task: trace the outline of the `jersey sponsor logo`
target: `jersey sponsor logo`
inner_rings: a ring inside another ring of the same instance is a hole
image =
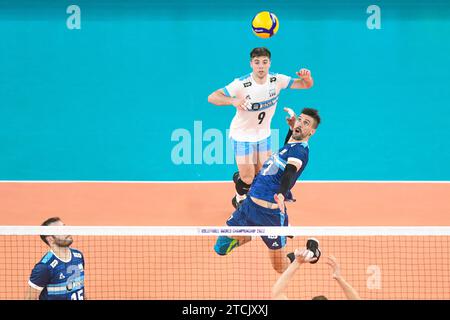
[[[251,107],[251,110],[254,111],[271,107],[277,103],[278,97],[276,97],[269,99],[269,100],[258,103],[253,103]]]
[[[84,285],[85,284],[81,281],[68,281],[66,284],[66,290],[70,292],[71,291],[75,289],[79,289],[83,287]]]
[[[270,79],[270,83],[275,82],[276,82],[277,78],[275,77],[271,77]]]
[[[269,235],[268,238],[269,239],[273,239],[271,240],[276,239],[277,239],[278,236]]]
[[[250,82],[247,82],[243,83],[243,84],[245,88],[248,87],[249,87],[253,84]]]
[[[261,106],[260,103],[254,103],[251,105],[251,109],[254,110],[259,110]]]
[[[272,245],[272,247],[279,247],[278,243],[277,242],[273,242]]]
[[[59,278],[60,280],[65,279],[65,277],[63,273],[60,273]]]
[[[79,253],[75,252],[73,253],[74,257],[78,258],[82,258],[82,255]]]
[[[53,268],[55,268],[58,264],[58,260],[55,260],[49,265]]]

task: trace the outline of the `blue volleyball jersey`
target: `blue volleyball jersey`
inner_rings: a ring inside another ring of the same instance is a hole
[[[269,159],[267,159],[260,171],[255,178],[249,191],[248,195],[260,199],[270,202],[275,203],[274,195],[277,194],[280,187],[282,176],[286,165],[288,161],[293,161],[302,165],[298,171],[297,171],[295,179],[289,189],[289,190],[294,186],[296,181],[303,171],[307,164],[309,155],[309,148],[307,142],[296,142],[292,143],[288,143],[281,148],[278,152],[273,154]],[[290,191],[289,191],[286,198],[288,200],[292,198]]]
[[[71,254],[71,259],[66,262],[57,257],[51,250],[37,263],[33,269],[28,283],[32,287],[38,290],[42,290],[39,297],[40,300],[84,300],[84,259],[82,254],[80,251],[70,248]]]

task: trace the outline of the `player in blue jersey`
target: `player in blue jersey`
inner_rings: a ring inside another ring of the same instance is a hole
[[[288,218],[284,202],[292,198],[290,191],[308,163],[309,153],[308,140],[315,132],[320,122],[320,117],[317,110],[309,108],[304,108],[286,138],[286,143],[278,152],[273,154],[264,164],[251,186],[247,197],[227,221],[227,226],[288,226]],[[286,244],[286,237],[282,236],[273,237],[263,236],[262,239],[268,248],[272,265],[277,272],[282,273],[293,259],[290,255],[285,255],[283,248]],[[219,236],[213,250],[220,255],[225,255],[235,248],[251,240],[251,237],[232,237]]]
[[[299,70],[295,79],[289,76],[279,73],[274,73],[269,71],[271,64],[271,53],[267,48],[261,47],[252,49],[250,56],[250,66],[253,72],[236,79],[224,87],[215,91],[209,95],[208,102],[219,106],[232,105],[236,108],[236,113],[230,125],[230,131],[229,135],[233,143],[236,162],[239,170],[233,177],[236,193],[232,200],[232,204],[235,208],[244,200],[256,174],[260,171],[263,164],[271,154],[271,121],[275,112],[279,96],[282,90],[289,89],[309,89],[314,85],[310,70],[304,68]]]
[[[45,235],[41,235],[41,239],[51,248],[38,263],[34,267],[28,282],[29,286],[27,298],[33,300],[85,300],[84,283],[84,266],[85,268],[84,258],[81,252],[75,249],[69,248],[73,241],[70,235],[61,236]],[[42,226],[65,226],[59,217],[46,219]]]

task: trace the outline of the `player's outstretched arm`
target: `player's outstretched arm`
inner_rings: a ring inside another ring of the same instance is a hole
[[[293,130],[296,120],[297,117],[295,113],[291,108],[286,107],[282,109],[287,113],[288,113],[288,116],[286,117],[286,121],[290,129]]]
[[[288,297],[283,293],[291,279],[299,268],[301,264],[308,262],[312,262],[318,258],[313,258],[313,253],[306,249],[299,250],[298,248],[295,252],[295,256],[296,258],[283,273],[273,286],[272,291],[272,298],[277,300],[288,299]]]
[[[332,275],[344,292],[344,293],[348,300],[361,300],[361,298],[358,293],[344,278],[341,274],[340,269],[340,267],[335,257],[333,256],[329,256],[331,257],[328,257],[326,262],[332,269],[333,273]]]
[[[234,106],[238,109],[246,111],[248,102],[246,98],[236,98],[227,96],[222,89],[218,89],[212,93],[208,96],[208,102],[213,104],[219,106],[233,105]]]
[[[285,138],[284,144],[287,144],[292,135],[293,129],[297,118],[295,112],[290,108],[285,107],[287,108],[282,109],[289,114],[288,115],[286,118],[286,121],[289,127],[289,129]]]
[[[293,89],[308,89],[312,87],[314,83],[310,70],[306,69],[301,69],[300,71],[296,72],[299,78],[294,80],[294,81],[290,88]]]

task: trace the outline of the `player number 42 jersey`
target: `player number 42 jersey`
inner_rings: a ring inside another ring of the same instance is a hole
[[[258,84],[253,78],[252,74],[236,79],[222,89],[227,96],[242,98],[246,98],[249,102],[248,111],[237,110],[230,126],[230,137],[236,141],[249,142],[255,142],[263,140],[270,136],[271,132],[270,128],[271,120],[275,112],[280,91],[290,87],[294,81],[291,77],[281,74],[269,73],[265,84]]]

